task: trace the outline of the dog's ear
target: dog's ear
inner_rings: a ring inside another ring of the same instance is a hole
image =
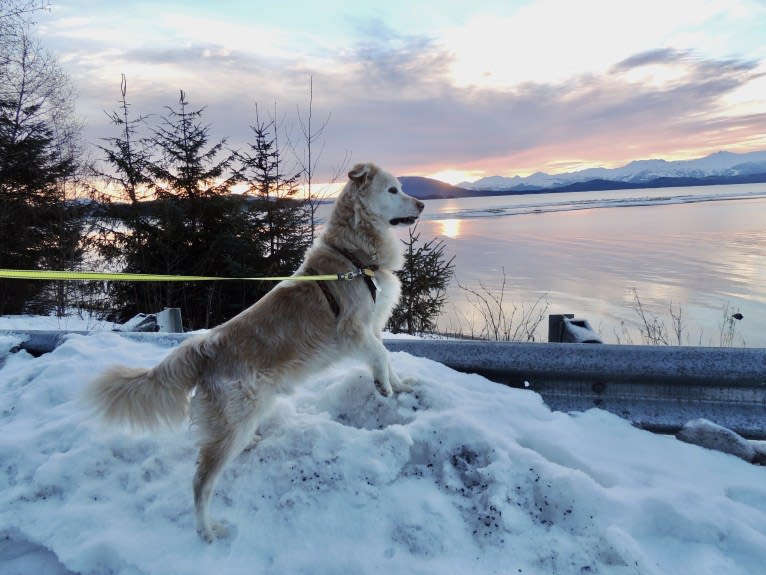
[[[361,163],[355,165],[348,174],[349,179],[355,183],[359,188],[363,188],[371,182],[378,170],[374,164],[368,163]]]

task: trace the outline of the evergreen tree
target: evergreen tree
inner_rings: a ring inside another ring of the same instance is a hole
[[[121,134],[117,137],[105,138],[106,146],[98,146],[104,154],[104,160],[112,169],[107,172],[97,170],[95,175],[103,180],[109,187],[114,188],[119,198],[128,201],[130,205],[136,207],[140,199],[146,199],[147,188],[150,181],[145,173],[148,156],[139,135],[138,130],[145,120],[145,117],[131,117],[129,110],[130,106],[127,100],[127,77],[122,73],[121,82],[121,96],[119,110],[108,114],[112,124],[119,128]],[[99,198],[103,201],[108,201],[111,197],[107,194]]]
[[[225,140],[209,145],[209,128],[201,123],[203,110],[190,111],[183,91],[177,109],[170,108],[147,140],[139,140],[136,131],[142,119],[130,119],[123,81],[120,111],[112,114],[113,123],[120,128],[120,136],[108,139],[103,149],[110,172],[108,179],[121,193],[122,202],[113,202],[109,210],[112,221],[101,250],[105,258],[127,272],[232,277],[248,277],[289,274],[298,266],[305,246],[293,208],[296,202],[288,201],[296,192],[295,182],[282,175],[276,139],[269,136],[268,125],[260,125],[261,135],[251,147],[252,154],[239,156],[244,168],[237,173],[232,164],[236,154],[224,150]],[[167,307],[180,307],[187,328],[211,327],[233,316],[262,296],[273,285],[266,282],[225,282],[113,284],[112,291],[119,321],[126,319],[138,312],[155,311]],[[234,184],[249,176],[249,194],[231,194]],[[299,250],[297,264],[293,254]]]
[[[150,181],[146,173],[148,154],[145,144],[140,135],[140,129],[146,120],[144,116],[133,117],[130,113],[130,105],[127,99],[127,77],[123,74],[121,78],[119,110],[106,113],[118,131],[119,136],[103,138],[104,145],[97,146],[103,154],[104,169],[94,166],[92,175],[99,184],[91,189],[91,195],[98,204],[98,210],[93,224],[96,238],[95,245],[103,263],[107,263],[111,270],[125,268],[125,254],[132,253],[134,269],[146,269],[144,265],[136,262],[147,252],[141,247],[147,243],[146,235],[151,232],[153,225],[148,211],[141,201],[151,199],[149,187]],[[112,284],[108,286],[106,304],[110,310],[116,307],[121,310],[125,305],[124,298],[133,292],[129,289]],[[115,301],[109,301],[110,295]]]
[[[394,333],[402,332],[412,334],[434,331],[437,320],[446,301],[446,289],[454,273],[454,256],[447,260],[444,251],[444,242],[435,238],[419,245],[420,234],[416,226],[409,229],[409,239],[403,242],[406,247],[404,267],[396,273],[401,281],[401,297],[389,320],[388,329]]]
[[[242,244],[249,230],[242,201],[229,195],[234,179],[230,172],[232,154],[224,152],[225,139],[209,146],[209,128],[200,122],[204,109],[189,111],[185,93],[181,91],[178,108],[170,108],[147,140],[135,141],[136,120],[129,119],[125,94],[121,103],[122,112],[112,114],[113,122],[121,128],[121,137],[110,139],[104,148],[106,160],[113,172],[112,181],[116,182],[128,204],[114,204],[109,213],[119,221],[124,232],[115,234],[113,242],[104,243],[102,254],[120,263],[126,272],[155,274],[231,276],[230,263],[242,258],[238,252],[252,246]],[[181,307],[186,325],[192,328],[209,327],[233,314],[224,309],[239,298],[232,298],[233,284],[213,283],[173,283],[117,283],[113,287],[118,319],[124,320],[139,312],[156,311],[168,307]],[[144,190],[150,201],[139,202]]]
[[[15,29],[15,42],[2,45],[8,49],[0,63],[0,267],[16,269],[66,268],[74,266],[81,257],[80,240],[81,225],[74,204],[66,201],[66,182],[77,173],[79,151],[76,144],[77,126],[71,114],[71,92],[67,91],[68,82],[55,61],[30,35],[27,28]],[[0,280],[0,314],[21,313],[35,303],[37,311],[62,311],[66,304],[63,290],[50,292],[51,284],[36,281]]]
[[[297,198],[299,173],[291,176],[285,175],[282,156],[278,143],[278,128],[276,120],[262,121],[256,107],[256,122],[251,127],[254,139],[248,146],[248,151],[236,154],[240,164],[239,177],[247,186],[246,193],[251,200],[251,206],[260,222],[260,236],[265,259],[262,271],[265,275],[289,275],[297,269],[311,240],[311,215],[308,202]]]
[[[300,264],[311,234],[304,203],[296,198],[298,176],[286,177],[278,143],[276,121],[262,122],[258,117],[253,128],[254,140],[244,153],[226,152],[224,140],[209,145],[209,128],[200,122],[204,109],[191,111],[183,91],[177,108],[169,108],[148,138],[138,138],[138,130],[144,119],[130,117],[124,77],[120,107],[110,116],[120,132],[102,147],[108,170],[101,174],[119,193],[121,202],[111,202],[105,220],[109,221],[99,249],[111,267],[134,273],[236,277],[259,277],[291,274]],[[187,328],[211,327],[233,316],[265,294],[274,284],[267,282],[229,281],[225,282],[167,283],[116,283],[111,286],[117,320],[124,320],[139,312],[155,311],[167,307],[180,307]],[[231,194],[234,184],[246,184],[245,194]]]

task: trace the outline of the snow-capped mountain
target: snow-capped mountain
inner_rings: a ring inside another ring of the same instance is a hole
[[[668,161],[660,159],[653,159],[633,161],[622,167],[613,169],[601,168],[592,168],[570,173],[552,174],[538,172],[526,177],[515,176],[511,177],[491,176],[472,182],[460,183],[458,187],[471,190],[529,190],[555,188],[593,180],[602,180],[631,183],[640,183],[662,178],[702,178],[712,176],[730,177],[766,173],[766,151],[753,152],[740,154],[721,151],[703,158],[679,161]]]

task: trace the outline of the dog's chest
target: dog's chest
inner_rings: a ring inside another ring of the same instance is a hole
[[[400,292],[400,280],[395,274],[386,270],[379,270],[375,275],[375,282],[378,288],[376,295],[377,302],[380,306],[385,308],[396,304],[399,298]]]
[[[400,283],[399,278],[393,273],[387,270],[380,270],[375,273],[375,281],[378,285],[379,290],[382,292],[394,290],[398,290]]]

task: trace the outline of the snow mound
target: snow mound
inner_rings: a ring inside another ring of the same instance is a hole
[[[191,487],[196,452],[189,429],[136,436],[119,429],[106,429],[93,420],[77,398],[87,380],[111,363],[151,366],[169,352],[169,348],[126,340],[111,332],[97,336],[72,335],[56,351],[38,358],[8,351],[16,345],[11,336],[0,341],[0,572],[71,574],[347,573],[658,574],[753,574],[766,565],[766,486],[763,469],[733,457],[632,428],[628,423],[599,409],[571,415],[550,411],[534,392],[505,388],[477,376],[458,373],[440,364],[401,353],[391,355],[395,370],[419,381],[415,391],[389,400],[376,395],[366,369],[355,363],[343,364],[307,382],[294,394],[280,399],[261,431],[264,440],[238,457],[224,472],[211,503],[212,515],[229,525],[231,536],[208,546],[195,534]]]

